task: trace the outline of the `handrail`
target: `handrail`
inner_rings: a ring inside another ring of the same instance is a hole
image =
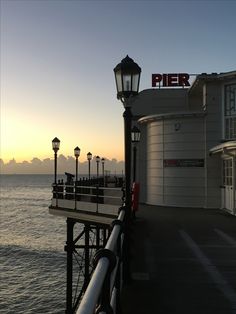
[[[114,226],[112,232],[112,236],[110,236],[108,240],[105,248],[110,250],[114,252],[116,248],[117,243],[119,234],[120,232],[120,224],[119,226],[118,224]],[[118,217],[119,222],[124,220],[125,212],[126,211],[122,210],[121,211]]]
[[[122,225],[125,215],[125,211],[124,207],[122,207],[119,214],[118,219],[114,221],[114,225],[112,231],[105,247],[105,249],[98,250],[95,259],[97,259],[97,263],[88,286],[83,297],[81,302],[75,314],[93,314],[97,305],[99,297],[102,295],[101,302],[108,300],[109,304],[106,304],[106,308],[112,307],[113,309],[117,303],[117,286],[121,285],[115,285],[116,279],[119,280],[118,276],[120,275],[118,269],[121,265],[120,258],[120,254],[119,250],[122,251],[122,241],[120,241],[121,237]],[[101,308],[100,313],[106,313],[103,308],[104,303],[102,303]],[[114,276],[112,281],[111,276],[112,271]],[[120,248],[118,250],[117,249],[118,244],[120,244]]]
[[[105,277],[106,276],[109,265],[109,260],[105,257],[100,259],[90,281],[88,286],[84,295],[77,311],[76,310],[76,314],[93,314],[102,288]]]

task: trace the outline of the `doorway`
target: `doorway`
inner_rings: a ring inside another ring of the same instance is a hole
[[[222,207],[228,211],[232,214],[235,215],[235,161],[233,157],[229,157],[229,158],[223,160],[223,176],[222,197]]]

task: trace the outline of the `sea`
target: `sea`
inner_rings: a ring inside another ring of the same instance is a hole
[[[0,175],[0,206],[1,210],[0,229],[1,233],[0,242],[0,274],[1,278],[0,289],[0,314],[27,314],[34,313],[43,314],[47,313],[60,314],[65,313],[66,283],[66,254],[64,251],[64,247],[66,239],[66,223],[65,218],[56,217],[49,214],[48,208],[52,195],[52,189],[53,175]]]

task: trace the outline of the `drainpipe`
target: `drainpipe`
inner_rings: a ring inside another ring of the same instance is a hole
[[[207,125],[206,121],[207,117],[205,114],[204,121],[204,138],[205,154],[205,162],[204,167],[205,167],[204,171],[205,175],[205,194],[204,207],[207,208],[208,203],[207,198],[208,200],[208,170],[207,166],[208,162],[207,157],[208,159],[207,148],[207,138],[206,133],[207,135],[206,129],[206,125]]]
[[[165,121],[163,117],[162,120],[162,138],[163,154],[163,161],[162,165],[163,169],[163,177],[162,181],[163,187],[162,192],[163,190],[163,206],[165,203],[165,185],[164,187],[165,182],[164,177],[165,173],[164,166],[164,156],[165,158],[164,149],[165,149],[164,144],[164,121]]]

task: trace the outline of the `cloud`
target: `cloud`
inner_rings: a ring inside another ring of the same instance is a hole
[[[0,173],[3,174],[54,174],[54,159],[48,158],[41,160],[35,156],[31,161],[16,162],[15,158],[11,160],[7,163],[3,163],[5,162],[0,158]],[[58,174],[63,174],[66,172],[75,173],[75,161],[74,157],[70,156],[65,157],[65,156],[60,154],[57,160]],[[110,160],[105,158],[105,163],[104,168],[105,172],[112,174],[122,174],[124,171],[124,161],[118,161],[115,159]],[[81,162],[79,161],[78,171],[79,175],[88,176],[88,161]],[[97,169],[96,158],[94,157],[91,161],[91,175],[96,175]],[[100,162],[99,167],[99,173],[101,176],[102,170],[102,166]]]

